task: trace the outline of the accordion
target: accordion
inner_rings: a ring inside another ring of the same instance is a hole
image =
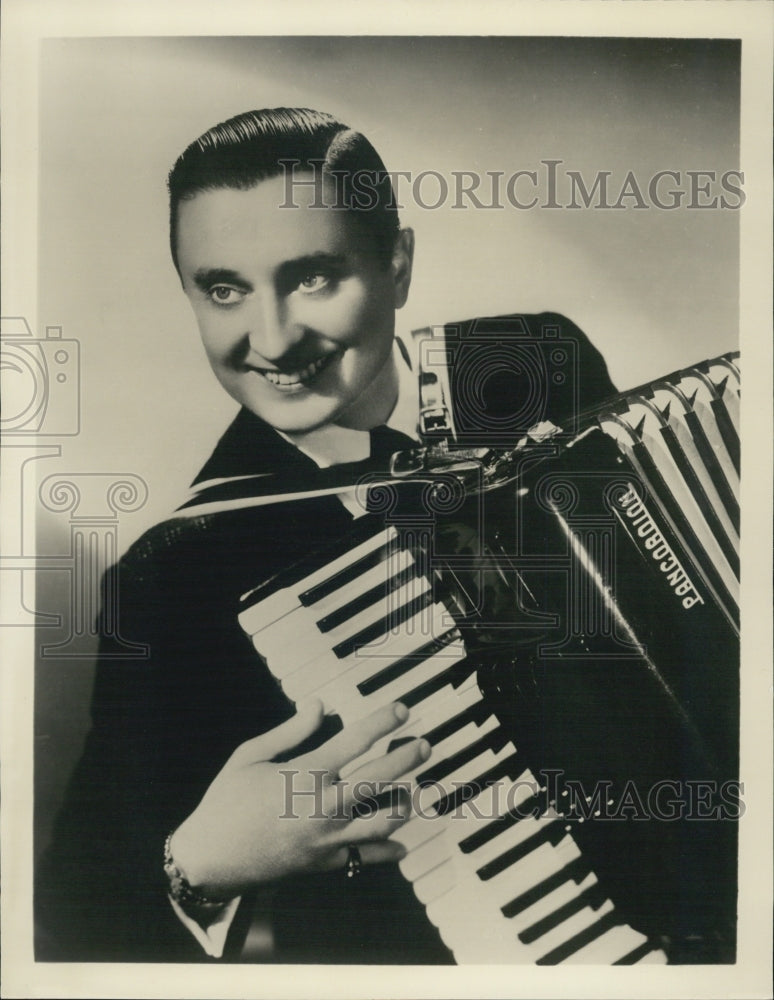
[[[612,400],[567,436],[551,425],[540,425],[509,449],[455,448],[444,443],[393,456],[391,476],[358,484],[368,512],[356,519],[353,534],[245,596],[239,620],[291,701],[314,696],[346,724],[391,701],[403,701],[411,717],[389,740],[424,736],[433,755],[411,775],[415,813],[393,836],[408,849],[400,868],[458,963],[616,964],[735,961],[736,822],[743,809],[738,778],[739,667],[739,366],[735,353],[678,372]],[[369,753],[384,754],[387,739]]]

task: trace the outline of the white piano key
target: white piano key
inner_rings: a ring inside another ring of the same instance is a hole
[[[490,786],[477,796],[465,803],[455,812],[460,818],[458,825],[458,843],[477,832],[478,828],[500,819],[508,812],[521,807],[525,801],[538,791],[539,785],[528,770],[519,775],[515,780],[505,779]],[[466,853],[467,858],[477,856],[477,852]],[[523,816],[517,822],[523,822],[529,817]]]
[[[532,887],[526,884],[534,879],[529,871],[531,858],[520,861],[521,876],[517,879],[515,870],[505,873],[485,885],[484,893],[473,881],[465,887],[462,894],[447,893],[432,903],[442,936],[459,963],[533,963],[548,950],[539,948],[539,942],[545,939],[561,943],[578,931],[573,926],[564,937],[561,932],[550,938],[548,934],[529,946],[518,939],[518,932],[536,921],[526,917],[527,910],[517,918],[506,919],[500,909],[505,899]],[[561,906],[559,894],[551,894],[554,898],[548,904],[548,896],[530,909],[535,916],[547,905],[549,914]],[[564,863],[555,858],[550,865],[541,864],[544,873],[549,867],[559,871]],[[470,912],[474,918],[460,923],[453,914]],[[580,888],[571,883],[570,898],[574,898]],[[547,844],[539,852],[545,855]],[[560,926],[568,926],[570,922],[566,921]]]
[[[327,636],[323,637],[316,624],[316,616],[308,608],[298,607],[276,624],[253,637],[254,646],[270,665],[276,663],[280,665],[276,672],[277,677],[300,669],[334,647],[335,642],[330,642]]]
[[[459,808],[448,814],[453,818],[452,835],[457,845],[482,827],[501,817],[506,810],[508,784],[497,782],[483,789]]]
[[[370,706],[373,702],[385,703],[391,701],[399,701],[432,678],[465,659],[467,653],[463,641],[459,639],[454,641],[420,664],[366,697]],[[465,682],[466,687],[471,677],[475,678],[475,667],[471,664]],[[411,711],[420,710],[423,703],[419,703]]]
[[[430,757],[419,764],[415,769],[400,776],[399,780],[413,783],[417,776],[448,759],[454,754],[464,749],[496,729],[499,724],[494,716],[490,716],[480,727],[471,722],[432,748]],[[391,742],[395,739],[422,737],[422,727],[409,728],[403,727],[377,742],[374,746],[385,754]],[[340,777],[344,778],[363,765],[383,754],[374,752],[373,748],[352,762],[346,769],[342,769]]]
[[[510,918],[502,916],[511,926],[515,934],[521,933],[540,921],[555,913],[562,907],[576,899],[585,891],[597,885],[597,879],[593,873],[589,873],[579,884],[569,879],[524,910]]]
[[[496,960],[492,956],[510,954],[517,939],[507,922],[498,912],[487,905],[487,901],[475,895],[471,895],[465,902],[465,909],[457,909],[456,903],[449,906],[438,928],[439,933],[446,946],[455,954],[455,958],[460,961],[460,950],[467,953],[467,961],[477,961],[483,964],[493,960],[502,961],[502,957]],[[449,895],[440,897],[435,903],[441,904]]]
[[[668,958],[665,952],[660,949],[654,949],[641,958],[638,962],[634,963],[637,965],[651,964],[664,965],[668,964]]]
[[[452,949],[458,962],[467,964],[489,962],[505,964],[511,962],[534,963],[590,926],[613,909],[609,899],[595,911],[590,907],[586,907],[531,944],[525,944],[519,940],[517,932],[513,928],[510,933],[505,923],[492,922],[488,928],[490,932],[487,936],[472,934],[467,937],[454,935],[455,945]],[[496,939],[497,947],[492,949],[491,938]],[[573,962],[574,955],[566,960]]]
[[[510,828],[488,843],[473,855],[465,855],[460,851],[451,824],[443,830],[442,838],[437,837],[424,843],[400,862],[402,874],[411,881],[416,882],[441,864],[453,866],[454,872],[451,884],[458,884],[473,877],[477,868],[508,850],[515,843],[518,824]]]
[[[512,866],[486,882],[475,873],[488,861],[494,859],[525,839],[525,834],[518,829],[519,823],[497,837],[472,855],[465,855],[458,849],[453,819],[443,831],[441,836],[427,841],[400,862],[402,873],[412,881],[418,898],[425,904],[458,886],[473,882],[481,888],[482,893],[490,897],[503,895],[502,906],[517,894],[512,890],[511,885],[515,878]],[[559,867],[568,862],[562,860]]]
[[[331,648],[357,635],[362,631],[374,624],[391,612],[395,613],[414,599],[428,592],[431,588],[430,582],[424,577],[414,577],[397,589],[385,599],[376,602],[335,628],[324,634],[324,642]],[[401,632],[413,635],[408,621],[398,626]],[[416,633],[419,639],[422,635],[422,631]],[[418,647],[423,642],[417,642]]]
[[[371,679],[377,672],[387,669],[414,651],[413,637],[398,635],[376,655],[364,655],[361,650],[339,660],[331,651],[326,653],[313,663],[282,678],[282,686],[288,696],[295,701],[312,696],[322,699],[328,711],[336,711],[346,723],[368,714],[381,705],[396,701],[419,684],[431,679],[466,657],[465,649],[461,640],[456,640],[371,695],[365,697],[358,689],[358,685]]]
[[[646,936],[636,931],[628,925],[619,925],[611,928],[604,934],[575,953],[568,961],[577,964],[612,964],[646,942]]]
[[[430,590],[430,583],[424,578],[417,578],[409,581],[386,598],[371,605],[330,631],[322,634],[317,625],[317,616],[311,609],[299,607],[277,624],[252,639],[260,653],[270,662],[274,659],[286,659],[290,650],[297,669],[313,663],[322,651],[332,650],[341,643],[352,638],[378,622],[391,612],[396,612]],[[380,652],[399,635],[414,639],[416,649],[430,640],[424,636],[424,628],[431,622],[432,613],[426,609],[394,628],[386,630],[383,635],[369,643],[367,648]]]
[[[330,579],[337,573],[351,565],[361,558],[389,542],[397,536],[396,530],[391,527],[383,531],[380,531],[362,543],[290,587],[281,589],[242,611],[239,616],[240,625],[247,634],[253,636],[300,605],[298,595]]]
[[[373,675],[372,663],[363,660],[363,666],[351,672],[343,683],[335,681],[317,694],[325,702],[329,701],[336,706],[337,710],[344,723],[347,724],[371,712],[379,705],[401,700],[403,696],[417,686],[417,677],[423,677],[427,680],[431,680],[465,658],[466,654],[461,642],[444,648],[423,663],[421,668],[410,672],[410,677],[406,674],[387,685],[381,691],[381,697],[375,701],[369,696],[364,697],[356,686]]]
[[[458,753],[463,751],[479,740],[500,728],[499,722],[494,715],[491,715],[480,724],[471,721],[466,723],[459,729],[437,743],[429,760],[424,762],[423,770],[428,770],[444,763]]]
[[[359,597],[375,586],[382,584],[414,563],[409,551],[398,550],[393,559],[373,567],[360,577],[311,606],[299,605],[252,637],[254,645],[267,660],[287,658],[288,651],[292,650],[294,662],[300,667],[319,654],[321,648],[331,649],[344,637],[356,634],[359,629],[353,623],[365,615],[369,622],[384,616],[392,605],[393,595],[379,598],[336,628],[323,633],[318,623],[332,613],[339,610],[355,598]],[[430,586],[424,578],[417,577],[417,593],[424,592]]]
[[[525,818],[504,829],[496,836],[482,845],[476,850],[469,854],[463,854],[459,852],[476,870],[496,859],[541,829],[541,822],[544,826],[549,820],[535,820],[531,818]],[[528,828],[524,826],[530,824]]]
[[[497,789],[491,786],[479,794],[474,801],[481,816],[468,815],[463,818],[452,812],[436,818],[426,818],[424,813],[413,818],[410,823],[423,823],[427,829],[413,833],[401,840],[408,849],[411,840],[411,851],[401,863],[401,869],[405,877],[413,881],[447,859],[453,857],[459,871],[471,867],[471,859],[480,855],[464,855],[459,847],[459,843],[481,826],[492,822],[492,801]],[[510,846],[509,841],[498,838],[499,846],[498,855]],[[437,825],[438,833],[429,833]]]
[[[515,749],[511,743],[507,743],[504,747],[497,751],[487,749],[480,754],[437,782],[422,788],[418,794],[419,798],[419,805],[423,811],[427,812],[443,798],[454,793],[461,787],[478,779],[491,769],[515,753]],[[422,770],[417,769],[412,778]]]
[[[243,610],[238,616],[239,623],[244,632],[252,637],[258,635],[261,631],[275,623],[300,606],[295,588],[283,588],[261,601]]]
[[[614,910],[611,900],[606,900],[598,909],[594,910],[590,907],[586,907],[540,938],[534,944],[529,947],[534,956],[532,960],[536,962],[540,959],[545,957],[556,948],[564,944],[577,934],[585,930],[604,916]],[[574,955],[566,960],[573,961]]]
[[[419,901],[425,905],[454,889],[456,882],[457,868],[448,857],[413,882],[414,891]],[[406,859],[400,862],[402,871]]]
[[[430,839],[434,838],[446,828],[451,820],[451,814],[441,817],[427,818],[416,814],[397,830],[391,834],[390,838],[404,845],[409,854]]]
[[[403,859],[399,863],[402,874],[411,882],[415,882],[425,874],[434,868],[450,859],[455,846],[448,834],[448,824],[441,824],[437,833],[416,847]],[[426,820],[429,826],[433,820]]]
[[[500,904],[504,906],[520,895],[532,889],[581,856],[581,852],[572,837],[567,835],[556,845],[545,843],[508,869],[512,874],[511,895]],[[507,888],[503,882],[503,889]]]
[[[400,573],[414,565],[414,560],[409,550],[398,549],[390,558],[372,567],[364,573],[309,606],[309,611],[317,621],[339,610],[375,587],[385,584]],[[415,570],[417,579],[420,579],[419,572]]]
[[[448,828],[447,836],[451,837],[457,845],[480,826],[491,821],[501,814],[496,799],[501,798],[501,786],[495,784],[483,789],[460,809],[443,815],[429,818],[424,815],[415,815],[397,831],[392,835],[392,839],[399,840],[409,852],[437,834],[442,827]],[[481,814],[481,819],[472,812],[474,808]]]
[[[595,876],[589,875],[580,886],[569,880],[514,918],[507,918],[503,915],[499,905],[488,896],[479,892],[474,884],[470,884],[466,892],[453,895],[449,893],[432,902],[428,910],[433,909],[433,922],[438,926],[444,941],[452,951],[471,946],[473,938],[487,938],[496,937],[500,943],[500,950],[509,953],[516,947],[521,948],[525,947],[518,939],[518,933],[555,912],[596,883]]]
[[[381,671],[387,669],[399,660],[416,652],[427,640],[417,640],[416,636],[401,631],[386,636],[377,653],[369,654],[359,649],[342,659],[333,654],[333,645],[326,643],[323,647],[320,643],[321,636],[317,635],[318,647],[314,657],[305,661],[292,659],[297,665],[277,674],[281,680],[292,678],[291,683],[295,689],[312,692],[344,676],[354,668],[359,671],[357,683],[369,680]],[[292,643],[285,643],[285,659],[289,660],[286,650],[294,648]],[[461,640],[455,640],[457,647],[461,646]],[[452,658],[455,652],[451,651],[447,655]]]
[[[359,767],[386,754],[391,743],[397,739],[421,737],[439,725],[482,700],[482,696],[476,684],[469,684],[459,693],[450,685],[445,686],[411,709],[409,718],[403,726],[377,741],[369,750],[348,765],[341,769],[340,776],[342,780]],[[369,712],[390,701],[378,699],[378,705],[372,701],[379,692],[366,698]]]
[[[480,900],[480,905],[498,918],[507,919],[515,934],[536,921],[526,916],[527,910],[511,918],[504,918],[501,908],[557,872],[580,854],[577,845],[568,836],[554,848],[550,843],[543,844],[527,856],[486,882],[477,877],[473,864],[460,873],[457,883],[447,896],[430,903],[427,908],[427,915],[435,925],[441,927],[448,911],[463,912],[473,899]]]

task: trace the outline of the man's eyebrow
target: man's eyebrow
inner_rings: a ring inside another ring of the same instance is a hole
[[[330,253],[324,251],[320,251],[311,254],[307,254],[300,257],[291,259],[282,263],[278,269],[279,272],[295,270],[306,270],[321,266],[336,267],[341,267],[345,265],[347,259],[345,254]]]
[[[248,288],[251,286],[239,272],[230,269],[216,267],[218,268],[201,268],[196,271],[193,276],[193,280],[195,284],[200,290],[205,292],[210,290],[214,285],[221,284],[233,284]]]
[[[311,270],[318,267],[343,268],[348,258],[343,254],[320,251],[282,262],[277,269],[279,275]],[[193,276],[193,282],[203,293],[208,291],[216,284],[234,284],[248,289],[252,287],[250,282],[245,279],[239,272],[232,269],[219,267],[204,267],[198,269]]]

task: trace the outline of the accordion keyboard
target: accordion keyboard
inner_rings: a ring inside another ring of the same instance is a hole
[[[404,738],[425,737],[433,748],[429,759],[402,780],[412,782],[414,814],[393,836],[408,850],[399,867],[458,963],[604,964],[667,963],[661,947],[626,924],[600,886],[572,837],[571,827],[557,803],[537,808],[546,796],[494,714],[486,706],[460,632],[446,606],[435,598],[432,584],[401,545],[394,527],[380,530],[328,564],[262,599],[248,596],[239,622],[293,702],[315,696],[346,725],[391,701],[401,701],[412,710],[407,722],[350,765],[341,778]]]

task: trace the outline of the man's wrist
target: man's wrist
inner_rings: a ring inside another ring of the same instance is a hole
[[[166,838],[164,846],[163,867],[168,880],[169,888],[169,893],[172,899],[187,911],[193,911],[198,914],[205,913],[215,914],[228,903],[228,899],[213,898],[200,891],[196,885],[192,886],[188,879],[186,872],[180,865],[173,854],[173,841],[176,831],[172,831]]]

